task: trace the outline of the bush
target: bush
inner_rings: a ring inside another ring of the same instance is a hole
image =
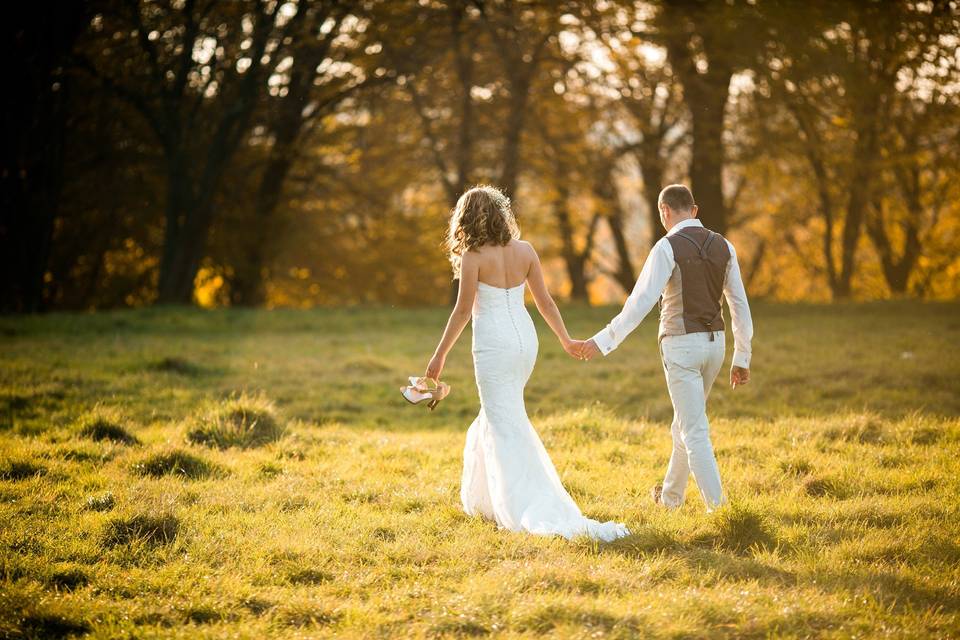
[[[263,446],[281,439],[284,429],[278,419],[274,405],[262,396],[253,397],[243,394],[227,400],[209,409],[198,421],[195,427],[188,432],[187,439],[191,442],[223,449],[231,447],[248,448]]]
[[[134,470],[141,476],[161,477],[167,475],[174,475],[192,479],[201,479],[215,474],[217,470],[213,465],[196,456],[181,450],[173,450],[155,454],[136,464]]]

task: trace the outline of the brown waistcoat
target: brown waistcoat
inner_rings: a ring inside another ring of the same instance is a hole
[[[686,227],[667,237],[673,251],[676,265],[661,299],[660,337],[667,335],[680,335],[688,333],[722,331],[724,327],[721,299],[731,253],[726,241],[721,235],[702,227]]]

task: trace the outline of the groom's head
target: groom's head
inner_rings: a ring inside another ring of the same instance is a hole
[[[660,192],[658,199],[658,206],[661,221],[665,229],[669,231],[674,225],[683,220],[696,217],[698,210],[689,187],[681,184],[670,184]]]

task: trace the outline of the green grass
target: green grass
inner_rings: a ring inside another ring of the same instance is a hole
[[[959,637],[960,621],[960,304],[887,303],[831,306],[757,305],[752,382],[734,392],[718,383],[710,403],[714,443],[731,506],[708,516],[692,483],[683,509],[666,513],[648,502],[649,487],[661,479],[669,451],[669,407],[651,317],[614,355],[587,364],[568,359],[542,326],[539,364],[528,386],[527,407],[570,492],[590,517],[626,521],[634,535],[609,545],[506,533],[460,512],[458,491],[464,432],[478,409],[467,333],[449,358],[445,376],[454,393],[434,413],[405,404],[397,391],[407,376],[422,372],[445,320],[444,310],[367,309],[209,312],[165,309],[0,319],[0,638],[90,637],[527,637]],[[572,307],[564,311],[574,334],[586,335],[600,328],[615,310]]]

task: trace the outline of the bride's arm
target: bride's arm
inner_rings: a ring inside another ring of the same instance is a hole
[[[536,305],[539,312],[561,343],[565,351],[571,355],[579,357],[575,343],[569,335],[557,305],[550,294],[545,283],[539,258],[532,245],[528,245],[532,254],[531,264],[527,276],[527,280]]]
[[[468,251],[462,256],[461,271],[457,301],[450,315],[442,337],[426,369],[425,376],[438,380],[445,364],[445,358],[458,339],[470,318],[478,287],[479,257]]]

